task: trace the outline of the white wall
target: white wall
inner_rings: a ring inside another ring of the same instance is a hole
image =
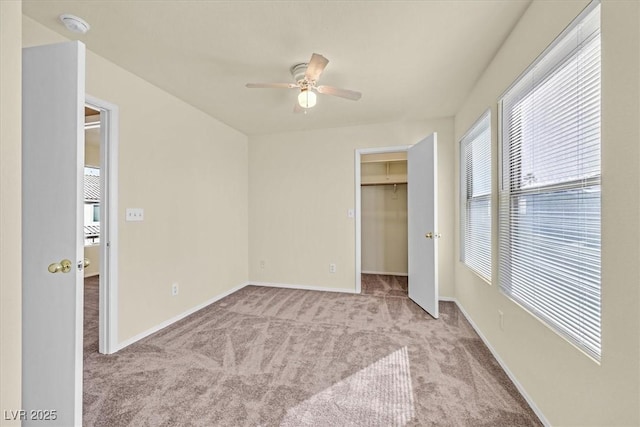
[[[640,316],[640,274],[639,270],[640,248],[640,130],[638,124],[640,113],[640,3],[635,1],[602,1],[602,324],[602,358],[600,366],[499,292],[497,281],[489,286],[458,261],[459,245],[456,237],[455,260],[456,297],[535,403],[552,425],[609,426],[640,425]],[[455,118],[455,136],[457,141],[487,108],[492,107],[492,128],[497,127],[496,104],[501,94],[586,5],[588,1],[570,1],[560,2],[534,1],[478,82]],[[497,218],[497,138],[495,130],[492,136],[493,149],[494,217]],[[493,259],[497,260],[497,221],[493,220]],[[504,331],[499,329],[498,310],[504,312]],[[456,143],[456,188],[458,188],[458,152]],[[497,277],[497,262],[494,262],[493,277]]]
[[[392,274],[396,273],[406,275],[408,271],[408,241],[407,228],[408,224],[407,197],[407,184],[399,184],[394,187],[393,185],[369,185],[361,187],[361,208],[362,272]]]
[[[22,59],[21,44],[21,1],[0,1],[0,96],[0,283],[0,411],[20,410],[21,406],[21,279],[21,94],[21,63]],[[19,425],[21,423],[2,420],[2,426]]]
[[[88,49],[87,54],[87,76],[86,89],[88,94],[119,106],[119,240],[118,339],[122,342],[233,288],[247,281],[248,237],[247,233],[248,205],[247,137],[189,105],[93,53]],[[52,43],[65,39],[23,15],[23,46]],[[124,222],[124,212],[127,207],[144,208],[144,222]],[[178,296],[171,297],[171,284],[178,282],[181,290]]]
[[[454,231],[453,122],[451,118],[409,122],[398,122],[309,131],[291,132],[249,137],[249,248],[249,275],[251,281],[317,286],[353,291],[355,280],[355,222],[347,216],[348,208],[355,208],[355,148],[361,148],[411,145],[433,132],[438,132],[438,163],[439,195],[438,204],[441,234],[439,264],[441,296],[453,296],[453,235]],[[329,273],[329,263],[337,263],[337,273]],[[265,269],[260,268],[260,261],[265,261]]]

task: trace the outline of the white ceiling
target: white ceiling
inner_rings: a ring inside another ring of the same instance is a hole
[[[72,39],[82,40],[93,51],[247,135],[285,131],[334,127],[355,124],[450,116],[456,113],[461,103],[529,4],[530,0],[368,1],[232,1],[144,0],[112,1],[24,0],[23,12],[40,23]],[[354,101],[323,95],[319,96],[318,105],[306,114],[293,114],[296,91],[283,89],[246,89],[246,82],[291,82],[290,65],[308,61],[313,51],[326,56],[330,62],[318,83],[363,92],[362,100]],[[56,19],[62,12],[78,15],[90,23],[91,31],[82,37],[69,32]]]

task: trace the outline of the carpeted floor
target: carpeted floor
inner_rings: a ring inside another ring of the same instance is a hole
[[[84,359],[93,354],[98,352],[99,314],[99,276],[93,276],[84,279],[84,328],[83,333],[84,339],[83,343],[84,349]]]
[[[364,294],[358,295],[249,286],[159,332],[112,355],[101,355],[85,342],[84,393],[84,426],[400,426],[523,426],[540,425],[539,421],[453,303],[440,302],[440,320],[434,320],[406,297],[406,279],[389,276],[363,277]],[[98,295],[86,291],[86,299]]]
[[[407,297],[408,293],[408,278],[404,276],[382,275],[368,274],[361,274],[361,293],[380,297]]]

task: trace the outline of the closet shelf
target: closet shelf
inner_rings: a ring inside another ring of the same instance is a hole
[[[362,165],[363,164],[380,163],[389,163],[402,162],[406,162],[406,159],[398,158],[396,159],[386,159],[382,160],[372,159],[367,159],[361,160]]]
[[[361,182],[361,186],[384,185],[404,184],[408,183],[406,177],[396,177],[398,178],[382,179],[362,180]]]
[[[395,153],[375,153],[362,155],[361,159],[361,163],[376,163],[399,162],[407,162],[407,152],[397,152]]]

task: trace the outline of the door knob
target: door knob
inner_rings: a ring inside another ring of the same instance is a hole
[[[71,261],[67,259],[63,259],[60,263],[53,263],[48,266],[48,271],[51,273],[59,273],[57,272],[67,273],[71,271],[72,263]]]
[[[429,232],[425,234],[425,237],[428,239],[440,238],[442,234],[438,233]]]
[[[83,266],[84,268],[89,267],[87,266],[91,265],[91,263],[90,259],[86,258],[84,258],[84,262]]]

